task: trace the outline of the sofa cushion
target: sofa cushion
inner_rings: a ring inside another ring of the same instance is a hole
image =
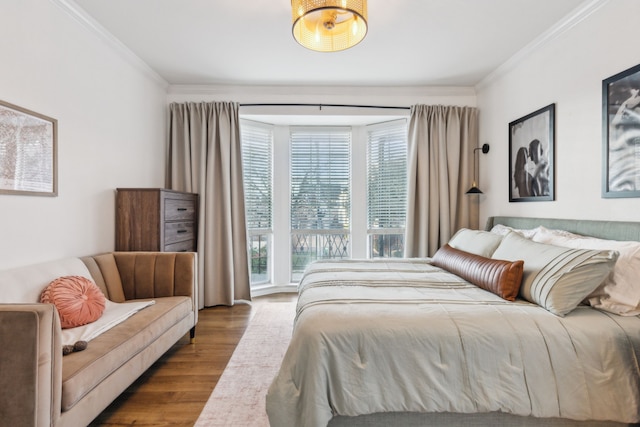
[[[107,377],[156,340],[160,338],[164,332],[188,316],[193,316],[193,306],[190,297],[167,297],[156,299],[156,303],[139,312],[91,341],[91,345],[85,351],[73,353],[65,357],[62,372],[62,411],[68,410]]]
[[[95,283],[85,277],[79,276],[63,276],[52,281],[43,291],[41,295],[40,302],[53,304],[58,311],[62,329],[73,328],[91,323],[99,319],[102,315],[105,309],[105,296]]]
[[[194,265],[194,253],[177,253],[165,252],[159,253],[131,252],[114,252],[113,256],[124,294],[125,300],[148,298],[154,298],[177,295],[191,296],[193,284],[195,272]]]
[[[107,253],[98,255],[81,257],[81,259],[88,269],[95,282],[109,300],[117,303],[121,303],[125,301],[124,295],[122,289],[122,284],[120,280],[118,271],[115,265],[115,261],[112,253]]]

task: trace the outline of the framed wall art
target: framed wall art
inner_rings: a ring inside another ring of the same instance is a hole
[[[551,104],[509,123],[509,202],[539,201],[554,201],[554,190],[555,186],[554,169],[555,137],[555,104]]]
[[[51,196],[57,196],[57,120],[0,100],[0,194]]]
[[[602,89],[603,178],[602,189],[602,196],[606,198],[629,197],[640,197],[640,64],[603,80]]]

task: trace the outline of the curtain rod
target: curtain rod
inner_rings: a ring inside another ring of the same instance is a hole
[[[410,107],[394,106],[383,106],[361,105],[339,104],[324,104],[302,103],[260,103],[256,104],[239,104],[240,107],[253,107],[276,106],[298,107],[305,106],[317,106],[321,111],[323,107],[336,107],[359,108],[384,109],[393,109],[410,110]]]

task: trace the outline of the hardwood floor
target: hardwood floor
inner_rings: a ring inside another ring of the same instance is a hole
[[[298,296],[294,293],[255,297],[252,305],[240,304],[230,307],[212,307],[200,311],[196,332],[196,343],[190,345],[188,334],[177,343],[89,425],[93,427],[102,426],[193,426],[227,364],[246,328],[252,315],[252,307],[264,301],[282,300],[287,301],[293,300]]]

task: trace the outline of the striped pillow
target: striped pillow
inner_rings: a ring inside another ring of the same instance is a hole
[[[559,316],[564,316],[576,307],[608,277],[618,257],[617,251],[601,250],[573,249],[535,242],[529,240],[512,231],[504,237],[491,257],[495,259],[514,260],[524,260],[524,271],[520,295],[528,301],[536,304]]]

